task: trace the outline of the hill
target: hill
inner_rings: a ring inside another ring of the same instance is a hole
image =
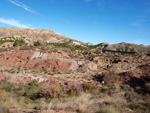
[[[1,27],[0,30],[0,98],[0,113],[7,113],[9,112],[14,113],[18,112],[31,113],[56,113],[54,112],[63,113],[135,113],[150,113],[150,73],[150,65],[149,46],[145,46],[125,43],[115,44],[111,45],[105,42],[95,45],[74,40],[65,36],[57,34],[50,30],[44,29],[30,29],[8,28]],[[101,84],[103,80],[105,84]]]
[[[124,43],[115,44],[111,45],[117,50],[128,51],[134,51],[138,53],[150,53],[150,46],[139,45],[127,43],[123,42]]]
[[[30,28],[25,29],[13,28],[0,27],[0,38],[3,39],[1,38],[6,38],[10,37],[19,38],[23,37],[25,38],[25,42],[26,41],[29,43],[31,43],[38,40],[42,42],[58,42],[69,41],[70,39],[69,37],[59,34],[56,33],[51,30],[47,29],[28,29]]]

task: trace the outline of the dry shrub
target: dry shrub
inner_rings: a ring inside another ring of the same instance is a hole
[[[63,93],[63,88],[60,83],[56,83],[55,86],[54,84],[52,88],[51,86],[51,88],[47,90],[46,94],[50,96],[48,97],[55,98],[61,96]]]
[[[101,110],[100,108],[100,113],[119,113],[119,112],[115,107],[108,105],[110,106],[102,106]]]
[[[0,104],[0,113],[10,113],[10,110],[5,106],[1,103]]]
[[[0,90],[0,101],[2,101],[2,100],[6,95],[6,91],[4,90]]]
[[[42,110],[40,111],[45,110],[49,110],[49,105],[46,101],[45,98],[41,98],[38,100],[34,102],[36,103],[34,109],[38,110]]]
[[[54,85],[52,90],[53,94],[53,96],[54,98],[63,94],[63,89],[60,83],[58,83]]]
[[[39,90],[38,92],[34,93],[33,98],[34,99],[43,98],[44,97],[48,99],[48,98],[52,98],[61,97],[62,95],[62,98],[65,94],[65,88],[63,86],[62,87],[60,83],[56,83],[56,84],[51,87],[52,88],[47,88]]]
[[[150,93],[150,83],[148,81],[146,84],[145,82],[145,87],[148,93],[149,91]]]
[[[109,72],[105,72],[103,75],[103,80],[104,80],[106,84],[111,85],[113,84],[111,83],[119,83],[119,75],[116,74],[116,73],[108,71]]]
[[[6,90],[0,90],[0,113],[10,113],[10,112],[7,105],[6,105],[3,103],[7,100],[7,96],[8,96],[6,92],[4,91]]]
[[[126,90],[125,97],[128,102],[134,103],[138,103],[138,100],[141,99],[141,96],[134,91],[134,89],[130,88],[129,92],[128,90],[127,92]]]
[[[22,96],[17,96],[11,93],[8,94],[4,97],[0,103],[2,103],[2,105],[7,107],[8,108],[27,108],[31,109],[34,108],[34,105],[31,100]]]
[[[50,109],[63,110],[68,111],[72,111],[76,112],[77,111],[83,113],[93,113],[97,111],[97,109],[98,108],[94,107],[94,102],[91,98],[91,95],[89,94],[82,93],[80,96],[76,97],[68,98],[61,100],[55,100],[55,101],[53,100],[50,104]]]
[[[92,91],[92,90],[97,88],[97,86],[95,82],[87,82],[83,84],[83,91],[87,93],[88,92]]]
[[[117,109],[121,108],[119,109],[121,109],[127,105],[126,98],[125,100],[124,94],[126,93],[122,92],[117,92],[119,93],[115,93],[110,97],[112,97],[111,102],[112,104],[116,106]]]
[[[122,84],[121,87],[124,91],[127,91],[131,88],[130,85],[126,84]]]
[[[73,86],[68,92],[69,95],[72,96],[77,96],[78,94],[78,93],[77,89]]]

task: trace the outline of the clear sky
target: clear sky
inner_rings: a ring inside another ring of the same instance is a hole
[[[31,28],[35,28],[50,29],[57,33],[59,33],[70,37],[71,38],[84,42],[90,42],[94,44],[97,44],[105,41],[111,44],[116,43],[124,42],[131,43],[150,45],[150,0],[0,0],[0,27],[8,27]]]

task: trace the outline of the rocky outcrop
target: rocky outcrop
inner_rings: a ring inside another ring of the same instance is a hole
[[[86,70],[87,71],[96,71],[97,69],[97,64],[93,62],[88,62],[90,61],[86,62],[85,61],[84,67]]]
[[[49,53],[43,53],[31,51],[25,51],[15,52],[11,51],[13,52],[1,52],[0,55],[0,63],[1,65],[10,66],[16,66],[16,67],[20,66],[24,67],[28,69],[35,69],[40,71],[41,70],[49,72],[57,71],[58,72],[75,71],[78,67],[78,65],[76,61],[62,58],[61,54]]]

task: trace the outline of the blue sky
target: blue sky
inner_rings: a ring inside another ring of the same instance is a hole
[[[150,45],[150,0],[0,0],[0,27],[10,27],[29,28],[33,28],[50,29],[57,33],[59,33],[70,37],[71,38],[84,42],[90,42],[94,44],[97,44],[105,41],[111,44],[123,42],[139,44]]]

